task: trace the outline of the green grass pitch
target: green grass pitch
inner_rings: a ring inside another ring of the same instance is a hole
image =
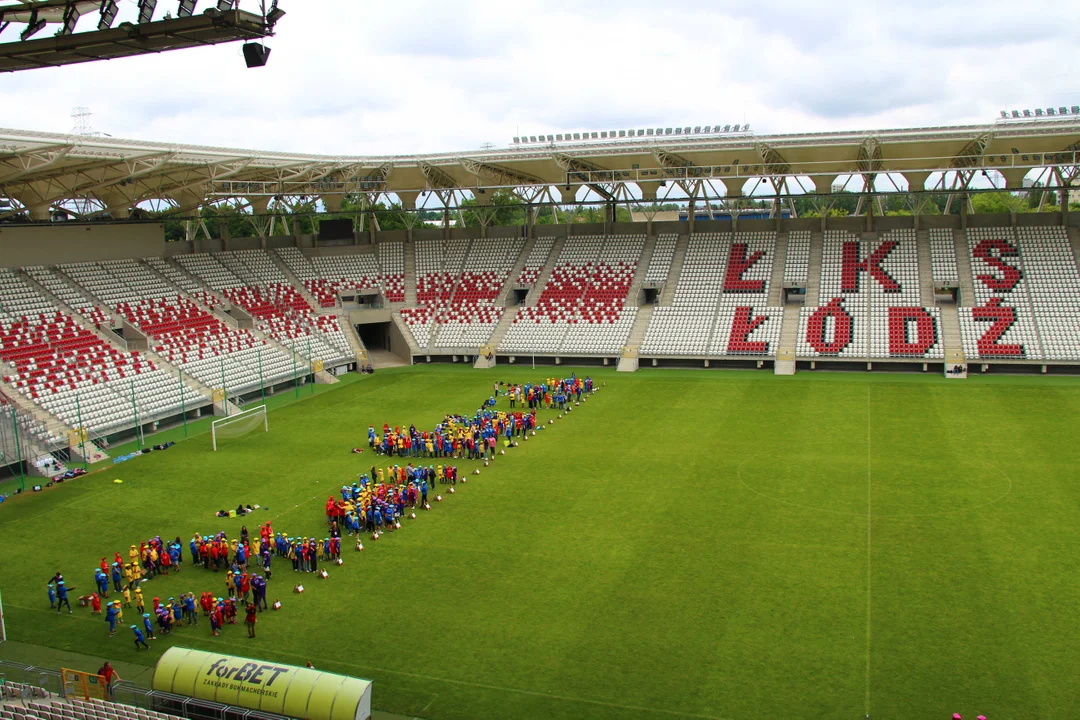
[[[376,708],[423,718],[863,718],[946,718],[953,712],[997,718],[1065,718],[1076,711],[1076,671],[1080,666],[1080,580],[1075,559],[1080,530],[1080,397],[1076,378],[1009,377],[948,381],[938,377],[806,373],[791,377],[713,371],[596,372],[598,396],[458,488],[457,494],[358,553],[344,542],[344,565],[296,597],[292,570],[277,559],[268,597],[280,597],[285,609],[264,616],[253,642],[239,624],[213,639],[205,620],[137,655],[127,631],[108,639],[106,623],[83,609],[58,617],[48,608],[44,581],[59,568],[81,590],[89,589],[97,560],[153,534],[183,537],[224,529],[237,536],[242,520],[217,520],[213,512],[243,502],[270,508],[247,520],[250,528],[267,518],[289,534],[322,534],[324,498],[374,459],[348,450],[365,443],[368,423],[433,425],[447,411],[471,412],[496,380],[536,380],[551,369],[501,368],[487,372],[446,366],[393,369],[271,412],[270,431],[232,440],[214,455],[206,435],[70,484],[0,506],[0,581],[9,636],[16,641],[149,665],[172,643],[317,667],[373,679]],[[181,574],[147,584],[146,598],[219,588],[219,578],[186,564]]]

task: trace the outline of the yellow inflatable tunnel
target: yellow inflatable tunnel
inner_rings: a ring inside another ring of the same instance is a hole
[[[165,652],[155,667],[152,684],[154,690],[307,720],[368,720],[371,712],[371,682],[346,676],[288,665],[178,647],[173,647]]]

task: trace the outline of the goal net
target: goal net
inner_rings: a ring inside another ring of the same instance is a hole
[[[212,440],[213,450],[217,451],[219,441],[243,436],[261,427],[264,432],[268,432],[268,421],[265,404],[228,417],[212,421]]]

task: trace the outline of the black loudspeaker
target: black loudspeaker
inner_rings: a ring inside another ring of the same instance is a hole
[[[248,43],[243,45],[243,54],[248,68],[263,67],[266,63],[272,49],[256,43]]]

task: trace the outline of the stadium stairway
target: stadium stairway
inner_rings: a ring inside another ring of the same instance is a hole
[[[321,307],[320,303],[307,289],[302,280],[296,276],[288,266],[282,259],[278,253],[269,251],[265,253],[285,276],[293,287],[304,299],[311,307],[316,314],[330,314],[341,311],[338,307],[328,308]]]
[[[802,304],[793,302],[784,304],[784,313],[780,341],[774,365],[774,374],[791,375],[796,373],[795,358],[795,351],[799,328],[799,321]]]
[[[626,348],[631,351],[636,358],[639,348],[644,340],[646,331],[655,308],[655,305],[641,305],[639,308],[627,339]]]
[[[920,293],[922,304],[928,308],[934,305],[934,289],[930,248],[929,232],[921,230],[916,233],[920,284]]]
[[[807,276],[807,289],[805,303],[806,308],[820,305],[820,287],[822,263],[823,237],[821,232],[813,232],[811,235],[809,265]]]
[[[363,364],[370,361],[370,358],[367,349],[364,345],[355,328],[349,320],[347,315],[338,315],[338,323],[344,336],[348,339],[350,346],[354,353],[357,364]]]
[[[637,266],[635,274],[623,303],[623,307],[638,307],[640,303],[640,295],[645,278],[648,272],[648,267],[656,248],[657,240],[657,235],[647,235]]]
[[[966,232],[960,229],[954,233],[956,262],[960,288],[960,297],[957,305],[967,307],[975,304],[975,297],[974,279],[972,274],[971,261]]]
[[[416,242],[411,240],[404,243],[404,281],[405,307],[417,307],[418,303],[417,299],[416,254]],[[411,330],[407,333],[411,336]]]
[[[566,242],[566,237],[558,237],[554,242],[547,261],[529,292],[524,304],[531,307],[535,305],[548,281],[554,269],[557,265],[564,246]]]
[[[96,323],[51,291],[24,269],[18,273],[23,282],[33,288],[62,311],[72,316],[80,325],[106,342],[117,346],[125,351],[129,348],[120,345],[121,339],[111,332],[107,333],[99,328]],[[60,273],[58,267],[55,272],[50,268],[44,269],[53,277],[70,286],[71,280]],[[107,306],[102,306],[103,310],[107,311],[110,316],[116,316]],[[90,295],[81,286],[77,286],[84,295]]]
[[[775,244],[774,256],[769,288],[768,304],[772,307],[779,307],[783,305],[783,282],[787,256],[788,236],[787,232],[777,233]]]
[[[517,286],[517,280],[520,276],[528,257],[536,242],[536,237],[531,237],[526,239],[521,251],[506,279],[493,304],[498,307],[507,307],[507,301],[511,292]],[[512,308],[508,308],[504,315],[508,314],[512,314]]]
[[[678,235],[675,250],[669,272],[659,297],[658,304],[665,307],[671,306],[679,279],[689,244],[689,235]]]

